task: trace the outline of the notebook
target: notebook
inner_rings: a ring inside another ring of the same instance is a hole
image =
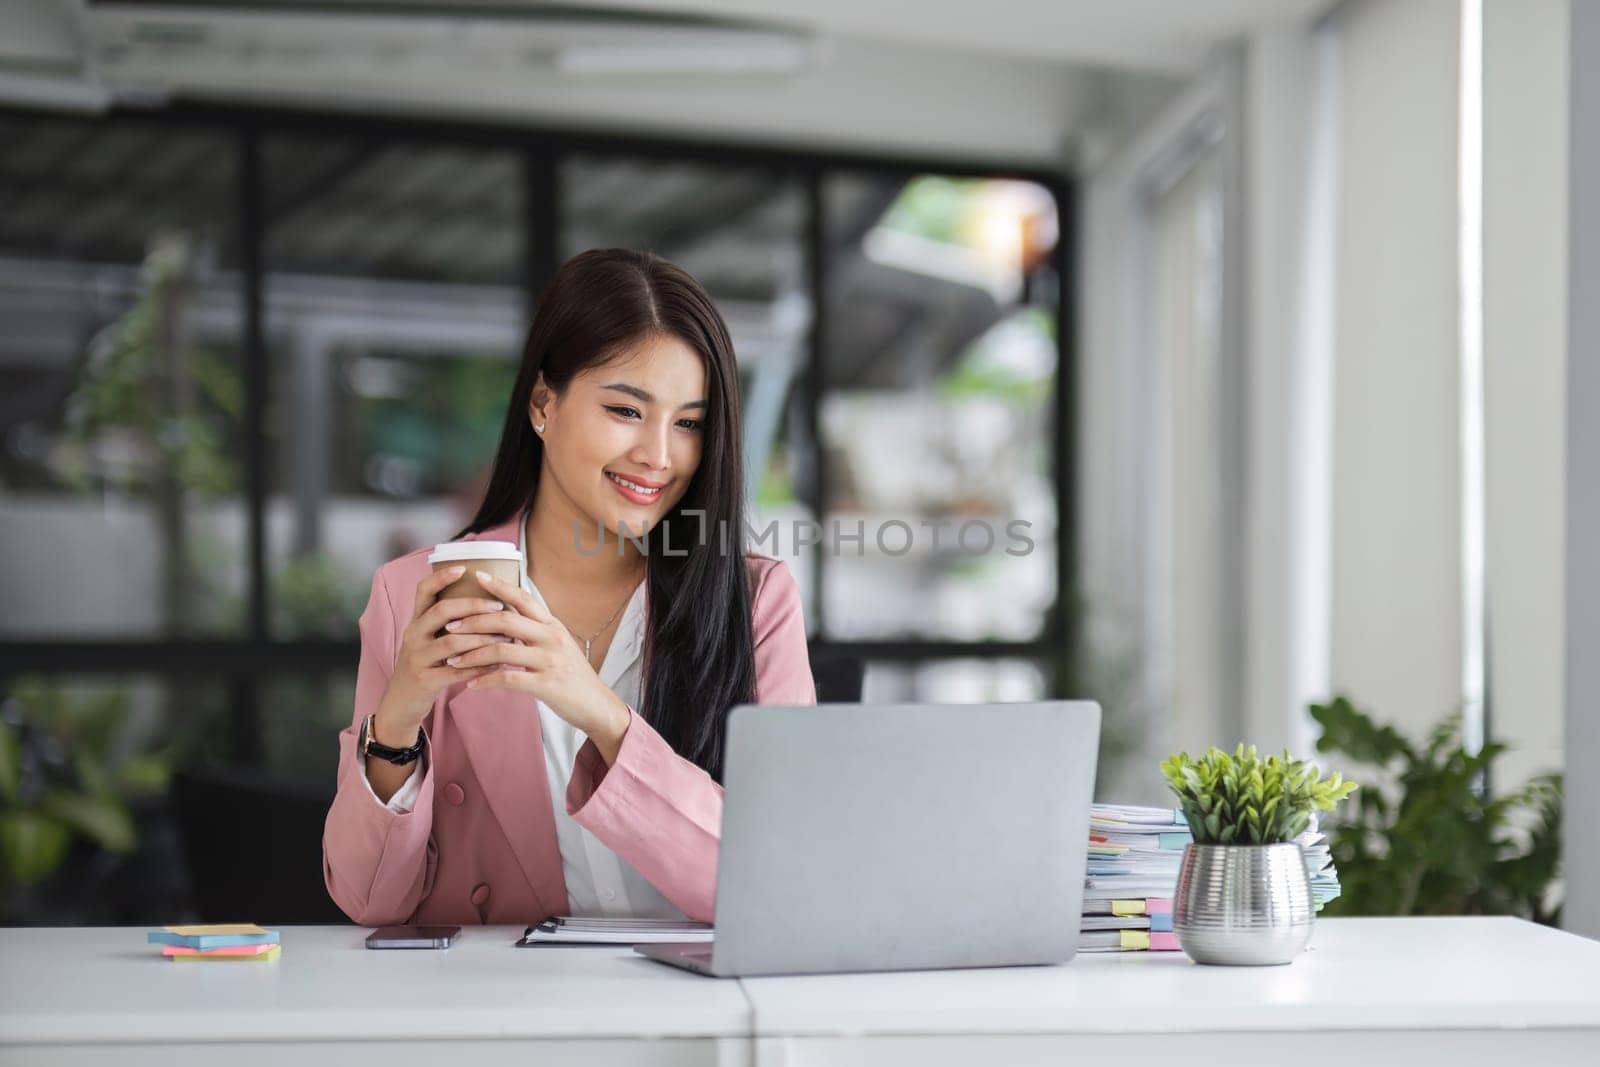
[[[546,945],[628,945],[656,943],[712,942],[714,931],[712,925],[684,920],[650,919],[624,919],[554,916],[527,928],[517,945],[523,947]]]

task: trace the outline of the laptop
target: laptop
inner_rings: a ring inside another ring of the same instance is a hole
[[[635,946],[641,955],[699,973],[722,977],[1051,964],[1069,961],[1076,952],[1101,713],[1093,701],[960,705],[838,705],[734,708],[729,715],[714,940],[709,944],[660,943]]]

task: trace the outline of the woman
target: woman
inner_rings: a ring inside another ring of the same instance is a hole
[[[491,599],[434,598],[461,570],[430,571],[426,547],[381,566],[360,623],[362,642],[352,726],[341,733],[340,775],[324,838],[325,881],[334,900],[357,923],[527,923],[555,913],[713,920],[722,795],[720,782],[726,712],[737,703],[814,704],[798,587],[781,561],[741,551],[744,518],[737,369],[725,324],[704,289],[683,270],[649,254],[607,249],[580,254],[559,269],[534,315],[487,493],[475,518],[457,538],[518,542],[527,564],[520,586],[479,577]]]

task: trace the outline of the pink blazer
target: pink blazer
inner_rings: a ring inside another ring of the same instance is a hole
[[[430,571],[426,548],[382,565],[360,620],[361,646],[352,725],[341,732],[337,793],[327,816],[323,846],[325,882],[333,899],[355,923],[370,926],[410,923],[526,923],[569,910],[544,761],[538,714],[528,693],[451,687],[440,694],[423,723],[429,750],[419,798],[411,812],[393,813],[370,792],[355,746],[360,723],[377,707],[391,676],[418,582]],[[635,715],[610,768],[590,741],[577,754],[565,800],[569,814],[630,864],[688,916],[708,922],[713,919],[723,789],[695,764],[677,755],[641,715]],[[748,554],[758,702],[773,705],[815,704],[798,587],[782,561]],[[517,542],[516,519],[468,538]]]

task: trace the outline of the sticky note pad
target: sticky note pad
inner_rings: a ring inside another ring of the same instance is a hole
[[[230,946],[278,943],[279,935],[277,931],[263,928],[253,924],[223,924],[219,925],[201,925],[173,926],[147,932],[148,943],[179,946],[203,950]]]
[[[223,961],[270,960],[278,958],[281,953],[281,945],[269,945],[264,952],[244,955],[240,955],[217,951],[209,951],[175,954],[167,954],[167,958],[178,962],[191,961]]]
[[[225,956],[255,956],[278,950],[280,946],[271,942],[255,945],[246,945],[226,946],[210,949],[196,949],[183,946],[169,945],[163,946],[162,953],[168,956],[210,955]]]
[[[166,932],[182,936],[233,935],[262,935],[271,932],[255,924],[196,924],[192,925],[168,926],[163,928]]]

